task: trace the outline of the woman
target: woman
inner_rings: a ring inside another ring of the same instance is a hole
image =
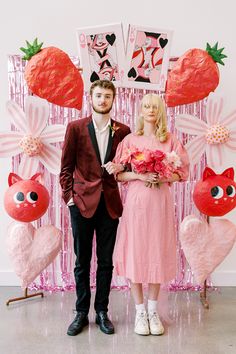
[[[154,94],[148,94],[143,97],[141,104],[141,112],[136,133],[127,135],[118,147],[114,163],[122,163],[127,152],[137,149],[141,151],[145,150],[152,151],[160,150],[166,154],[174,151],[178,155],[180,162],[178,169],[167,178],[160,178],[158,173],[136,173],[131,161],[131,172],[122,172],[117,175],[117,180],[121,182],[128,182],[128,190],[124,209],[120,223],[114,257],[114,264],[117,275],[124,276],[131,280],[131,291],[136,305],[135,332],[141,335],[160,335],[164,333],[164,329],[157,312],[157,300],[161,283],[168,282],[176,276],[176,242],[174,212],[174,206],[170,188],[172,182],[187,180],[189,163],[187,154],[184,148],[174,135],[167,131],[167,122],[165,108],[161,98]],[[144,303],[143,288],[143,283],[148,283],[148,312],[146,312]],[[148,188],[147,184],[152,186],[159,184],[157,188]]]

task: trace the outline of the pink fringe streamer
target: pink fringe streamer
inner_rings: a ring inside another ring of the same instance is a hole
[[[74,256],[71,229],[69,215],[67,208],[62,200],[58,176],[52,175],[41,165],[39,170],[44,172],[45,185],[51,196],[51,202],[47,213],[39,220],[35,224],[36,227],[49,224],[54,225],[63,231],[63,244],[61,252],[52,264],[44,270],[36,280],[29,288],[31,290],[37,290],[41,289],[49,292],[74,290],[75,288],[73,269],[75,260]],[[177,239],[180,224],[184,217],[190,214],[200,215],[198,211],[193,204],[191,196],[196,181],[200,179],[206,163],[205,155],[191,173],[190,178],[187,182],[181,183],[176,183],[173,188],[173,192],[175,196],[175,206]],[[117,96],[113,108],[112,117],[128,125],[134,132],[139,110],[140,99],[149,91],[136,89],[124,88],[117,88]],[[24,69],[26,64],[19,55],[10,55],[8,59],[9,98],[18,103],[24,110],[25,99],[30,93],[24,79]],[[177,276],[171,283],[167,285],[168,289],[173,291],[182,290],[200,290],[202,287],[194,282],[194,275],[185,259],[184,255],[179,242],[177,246],[178,262],[178,272]],[[50,115],[48,124],[62,124],[67,125],[70,121],[87,116],[91,113],[91,109],[87,93],[85,93],[83,99],[83,105],[81,111],[73,109],[65,108],[50,104]],[[205,121],[205,100],[192,104],[179,106],[172,108],[167,108],[168,123],[170,131],[175,133],[184,144],[188,142],[188,136],[175,130],[175,119],[176,115],[184,113],[195,115]],[[96,255],[94,246],[91,264],[91,286],[93,289],[96,285]],[[112,288],[124,289],[130,286],[126,279],[122,281],[113,275]],[[12,159],[12,171],[17,173],[20,160],[20,155]],[[79,67],[79,60],[75,57],[70,57],[74,64]],[[126,190],[124,186],[121,189],[122,198],[125,198]],[[61,146],[62,142],[56,145]]]

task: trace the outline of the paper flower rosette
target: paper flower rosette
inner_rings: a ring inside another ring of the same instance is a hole
[[[192,166],[200,160],[202,154],[206,152],[207,162],[208,166],[214,167],[222,165],[225,151],[225,148],[231,151],[236,151],[236,109],[224,117],[222,113],[223,107],[223,98],[218,98],[215,94],[210,94],[206,106],[206,122],[194,116],[187,114],[181,114],[176,117],[176,129],[186,134],[195,135],[196,137],[189,141],[185,146],[190,158],[190,163]]]
[[[16,130],[7,132],[0,132],[0,157],[10,157],[22,153],[22,157],[19,167],[18,173],[21,177],[26,179],[29,178],[36,173],[40,161],[47,169],[51,173],[58,174],[60,169],[61,149],[51,144],[64,140],[65,129],[65,125],[55,124],[47,126],[47,122],[49,115],[49,106],[47,101],[30,95],[26,100],[25,107],[25,113],[18,104],[13,101],[7,101],[7,110],[10,116],[11,124],[15,126]]]

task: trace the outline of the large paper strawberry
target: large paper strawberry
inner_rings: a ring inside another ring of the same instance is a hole
[[[165,99],[167,106],[171,107],[184,104],[195,102],[208,96],[210,92],[214,91],[218,85],[219,81],[219,70],[216,63],[224,64],[222,59],[228,57],[222,53],[225,48],[218,49],[218,42],[212,47],[207,43],[206,50],[194,48],[189,50],[178,59],[174,67],[170,72],[168,76]]]
[[[28,86],[32,93],[40,97],[45,99],[49,102],[56,104],[60,106],[81,109],[83,93],[83,81],[79,72],[66,53],[59,49],[51,46],[46,48],[41,49],[43,44],[43,43],[38,44],[37,37],[31,45],[27,40],[27,48],[19,48],[25,53],[24,60],[29,60],[25,69],[24,75]]]

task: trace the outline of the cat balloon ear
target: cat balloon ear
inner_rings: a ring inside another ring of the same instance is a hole
[[[211,168],[207,167],[206,167],[203,172],[203,181],[207,179],[208,177],[212,176],[216,176],[216,174]]]
[[[38,173],[34,175],[30,178],[30,179],[35,181],[41,184],[44,184],[44,181],[42,173]]]
[[[8,177],[8,185],[10,186],[24,179],[21,178],[21,177],[14,173],[10,173]],[[34,175],[29,179],[35,181],[41,184],[44,184],[43,174],[42,173],[38,173]]]
[[[234,171],[233,167],[231,167],[227,169],[220,175],[223,176],[224,176],[233,180],[234,180]]]
[[[17,182],[21,181],[22,179],[21,177],[14,173],[10,173],[8,177],[8,185],[10,186],[16,183]]]
[[[220,175],[220,176],[224,176],[230,179],[234,180],[234,171],[233,167],[231,167],[227,169],[221,174]],[[207,178],[211,176],[216,176],[216,174],[211,168],[207,167],[204,169],[203,176],[203,182]]]

